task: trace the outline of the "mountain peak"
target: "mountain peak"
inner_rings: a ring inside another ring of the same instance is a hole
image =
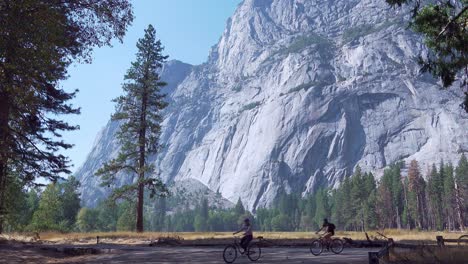
[[[310,193],[323,186],[335,186],[358,165],[365,171],[380,172],[388,165],[401,160],[408,161],[416,158],[422,167],[439,160],[454,161],[458,159],[461,151],[468,149],[468,139],[464,133],[468,127],[468,115],[458,107],[461,98],[456,89],[450,93],[443,90],[431,76],[419,73],[419,66],[414,58],[428,53],[419,37],[407,30],[402,18],[406,13],[393,11],[386,6],[384,0],[315,1],[303,0],[245,0],[230,19],[219,43],[213,49],[208,63],[198,66],[168,67],[162,77],[171,85],[161,141],[166,147],[151,160],[165,182],[194,179],[233,202],[240,198],[249,209],[270,205],[279,191]],[[101,164],[115,155],[118,145],[114,136],[119,124],[110,122],[84,165],[76,174],[82,182],[82,190],[85,203],[91,204],[106,195],[92,175]],[[131,177],[123,177],[123,181],[133,181]]]

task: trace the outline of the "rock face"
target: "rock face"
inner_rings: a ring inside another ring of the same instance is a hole
[[[424,172],[428,164],[439,160],[454,161],[464,152],[468,152],[468,115],[460,108],[461,92],[457,89],[443,90],[431,76],[420,74],[415,58],[428,54],[420,38],[406,29],[405,17],[408,12],[389,9],[384,0],[244,0],[230,20],[219,43],[212,50],[206,64],[192,66],[172,61],[165,67],[163,77],[171,84],[167,91],[170,104],[165,115],[162,143],[167,147],[158,155],[151,158],[165,182],[195,179],[234,203],[240,197],[249,210],[269,205],[280,189],[290,192],[312,193],[318,186],[335,186],[359,164],[365,171],[378,171],[395,161],[417,159]],[[76,174],[82,183],[82,198],[87,205],[93,205],[106,195],[107,190],[100,187],[94,173],[103,162],[113,157],[119,149],[114,134],[119,125],[111,121],[99,135],[87,160]],[[132,181],[132,177],[122,177],[122,182]]]

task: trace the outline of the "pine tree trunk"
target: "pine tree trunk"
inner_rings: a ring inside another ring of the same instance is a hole
[[[144,231],[143,226],[143,208],[144,196],[143,198],[144,190],[144,186],[141,184],[139,184],[138,189],[137,211],[137,215],[136,228],[137,232],[142,232]],[[139,176],[139,179],[141,179],[141,176]]]
[[[143,182],[145,178],[145,170],[146,140],[146,117],[147,101],[146,86],[143,91],[142,102],[142,106],[140,118],[139,144],[139,172],[138,183],[139,181],[138,190],[137,214],[136,228],[137,232],[144,232],[143,221],[144,191],[144,184]]]
[[[7,92],[7,88],[12,84],[14,75],[9,68],[2,65],[4,83],[0,87],[0,235],[4,230],[5,204],[5,198],[7,185],[8,167],[10,156],[9,138],[10,130],[9,123],[11,107],[11,100],[9,92]],[[15,52],[14,51],[17,46],[16,39],[12,36],[8,36],[8,40],[7,45],[4,51],[4,64],[11,64],[13,60]],[[7,14],[11,9],[8,0],[2,8]]]
[[[430,219],[429,221],[430,215],[429,207],[428,205],[426,197],[427,197],[424,191],[424,189],[420,197],[421,209],[421,213],[423,229],[427,230],[428,228],[429,230],[429,225]]]
[[[422,206],[420,202],[420,197],[419,193],[416,193],[416,206],[417,206],[416,210],[417,216],[415,220],[417,221],[418,228],[421,229],[423,228],[422,219]]]
[[[6,173],[5,166],[6,168],[4,161],[0,161],[0,234],[4,233],[3,232],[3,230],[5,211],[4,206],[6,185],[5,183],[6,177]]]
[[[460,191],[460,189],[456,181],[455,184],[455,202],[456,206],[455,211],[456,209],[457,220],[460,230],[463,231],[465,230],[464,222],[464,218],[463,216],[464,214],[462,205],[462,201]]]
[[[410,218],[410,212],[408,204],[407,194],[407,190],[405,185],[403,188],[404,192],[404,196],[406,211],[407,227],[407,229],[411,229]]]
[[[395,206],[396,214],[396,221],[397,229],[401,229],[401,219],[398,208],[396,207]]]
[[[8,145],[9,123],[8,125],[9,115],[9,98],[6,92],[1,92],[0,95],[0,233],[3,233],[3,228],[5,212],[5,201],[7,173],[8,155],[9,149]]]

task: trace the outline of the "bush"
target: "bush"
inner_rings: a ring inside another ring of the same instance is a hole
[[[239,85],[237,85],[233,87],[232,88],[231,90],[235,92],[240,92],[242,89],[243,88]]]
[[[260,104],[260,102],[256,101],[258,102],[253,102],[243,106],[241,110],[242,111],[240,112],[245,111],[251,110],[259,106]]]
[[[312,87],[322,87],[328,85],[328,83],[327,82],[323,82],[317,81],[319,82],[311,82],[303,84],[300,85],[290,89],[287,93],[292,93],[297,92],[301,90],[305,90],[306,91]]]
[[[312,32],[310,34],[297,37],[288,47],[283,47],[278,50],[272,54],[271,53],[270,59],[276,55],[286,55],[292,53],[298,53],[307,48],[311,46],[316,45],[316,47],[321,56],[325,58],[329,58],[332,51],[331,47],[333,47],[333,43],[328,40],[327,38],[323,37],[318,34]]]
[[[400,21],[387,21],[377,26],[366,24],[361,25],[356,27],[349,28],[343,33],[342,37],[343,43],[348,43],[352,41],[373,33],[378,32],[393,25],[398,25],[402,22]]]
[[[288,216],[284,214],[280,214],[271,219],[271,224],[273,231],[288,231],[292,230],[292,219]]]
[[[98,229],[98,219],[99,213],[97,210],[93,209],[85,208],[81,208],[77,216],[77,227],[80,232],[89,232],[94,231]]]
[[[313,33],[312,34],[301,36],[296,39],[289,47],[283,50],[281,50],[281,53],[286,54],[293,53],[297,53],[310,46],[316,44],[314,45],[324,46],[328,46],[330,43],[327,39],[317,34]]]

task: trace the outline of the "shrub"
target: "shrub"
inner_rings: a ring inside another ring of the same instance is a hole
[[[235,92],[237,92],[241,91],[242,87],[239,85],[237,85],[233,87],[232,88],[231,90]]]
[[[260,102],[256,101],[258,102],[253,102],[243,106],[241,110],[241,112],[244,111],[248,111],[253,109],[259,106],[260,104]]]

